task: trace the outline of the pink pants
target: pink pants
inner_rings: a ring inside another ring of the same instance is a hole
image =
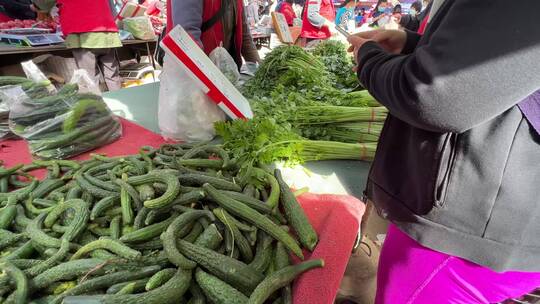
[[[378,270],[378,286],[375,304],[415,304],[434,303],[441,304],[450,303],[455,304],[496,303],[511,298],[517,298],[540,287],[540,273],[511,272],[499,273],[457,257],[438,252],[424,247],[399,230],[396,226],[391,224],[381,253]]]

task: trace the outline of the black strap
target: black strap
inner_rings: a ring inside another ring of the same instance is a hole
[[[203,23],[201,27],[201,32],[205,32],[214,26],[224,15],[230,4],[230,0],[222,0],[221,3],[220,10],[213,16],[208,20]]]

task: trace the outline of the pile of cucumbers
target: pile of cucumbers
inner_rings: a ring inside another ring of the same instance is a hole
[[[138,154],[119,157],[92,155],[89,160],[79,162],[68,160],[39,160],[27,165],[0,169],[0,303],[208,303],[292,303],[291,283],[298,275],[311,269],[325,266],[322,260],[304,260],[304,250],[312,251],[318,243],[318,236],[295,197],[277,170],[273,172],[264,167],[239,162],[219,145],[200,144],[165,144],[158,148],[142,147]],[[47,176],[41,180],[33,178],[32,170],[47,170]],[[300,262],[293,265],[290,256],[295,256]]]
[[[10,96],[13,100],[9,106],[9,127],[14,134],[27,140],[32,154],[42,159],[65,159],[110,143],[121,136],[121,125],[119,121],[110,111],[100,96],[89,94],[80,93],[77,84],[66,84],[56,92],[49,91],[50,81],[35,82],[19,77],[0,77],[0,85],[18,85],[22,89],[19,96]],[[16,90],[11,93],[16,94]]]

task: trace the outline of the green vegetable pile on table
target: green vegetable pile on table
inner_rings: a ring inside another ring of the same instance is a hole
[[[268,54],[254,77],[247,82],[243,88],[243,93],[248,97],[256,118],[246,121],[220,122],[216,124],[216,133],[224,138],[224,146],[231,151],[236,157],[255,162],[270,163],[274,161],[285,161],[293,163],[316,160],[333,160],[337,159],[370,160],[374,157],[379,136],[388,111],[383,107],[366,91],[354,91],[341,89],[350,79],[352,64],[341,42],[326,42],[321,44],[310,53],[296,46],[284,46],[278,47]],[[340,71],[336,65],[342,65]],[[335,62],[329,67],[330,61]]]
[[[30,82],[29,89],[24,90],[26,94],[18,98],[10,107],[9,121],[11,130],[17,135],[27,140],[32,154],[43,159],[58,159],[69,158],[112,142],[121,136],[121,123],[110,111],[100,96],[79,93],[77,84],[67,84],[55,93],[51,93],[46,90],[43,84]]]
[[[312,251],[318,242],[318,237],[292,192],[282,179],[279,171],[272,173],[261,167],[243,164],[220,146],[205,144],[167,144],[157,148],[143,147],[137,155],[108,158],[102,155],[93,155],[90,160],[79,162],[67,160],[36,161],[29,165],[0,169],[0,303],[258,303],[292,303],[291,282],[301,273],[324,265],[323,260],[309,260],[292,266],[288,253],[304,259],[302,248]],[[37,169],[47,169],[47,177],[40,181],[28,174]]]

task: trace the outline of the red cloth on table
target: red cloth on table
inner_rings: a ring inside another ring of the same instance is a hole
[[[305,259],[324,259],[325,267],[307,272],[296,280],[293,287],[293,296],[294,304],[328,304],[333,303],[346,268],[365,208],[363,203],[351,196],[331,195],[319,195],[308,193],[301,195],[298,199],[319,236],[319,243],[312,253],[304,251]],[[131,122],[122,119],[123,136],[116,142],[76,157],[75,159],[88,159],[90,153],[97,153],[115,156],[137,153],[141,146],[152,146],[157,147],[166,142],[161,136]],[[7,167],[17,164],[31,162],[31,157],[26,142],[22,140],[8,140],[0,143],[0,158]]]

